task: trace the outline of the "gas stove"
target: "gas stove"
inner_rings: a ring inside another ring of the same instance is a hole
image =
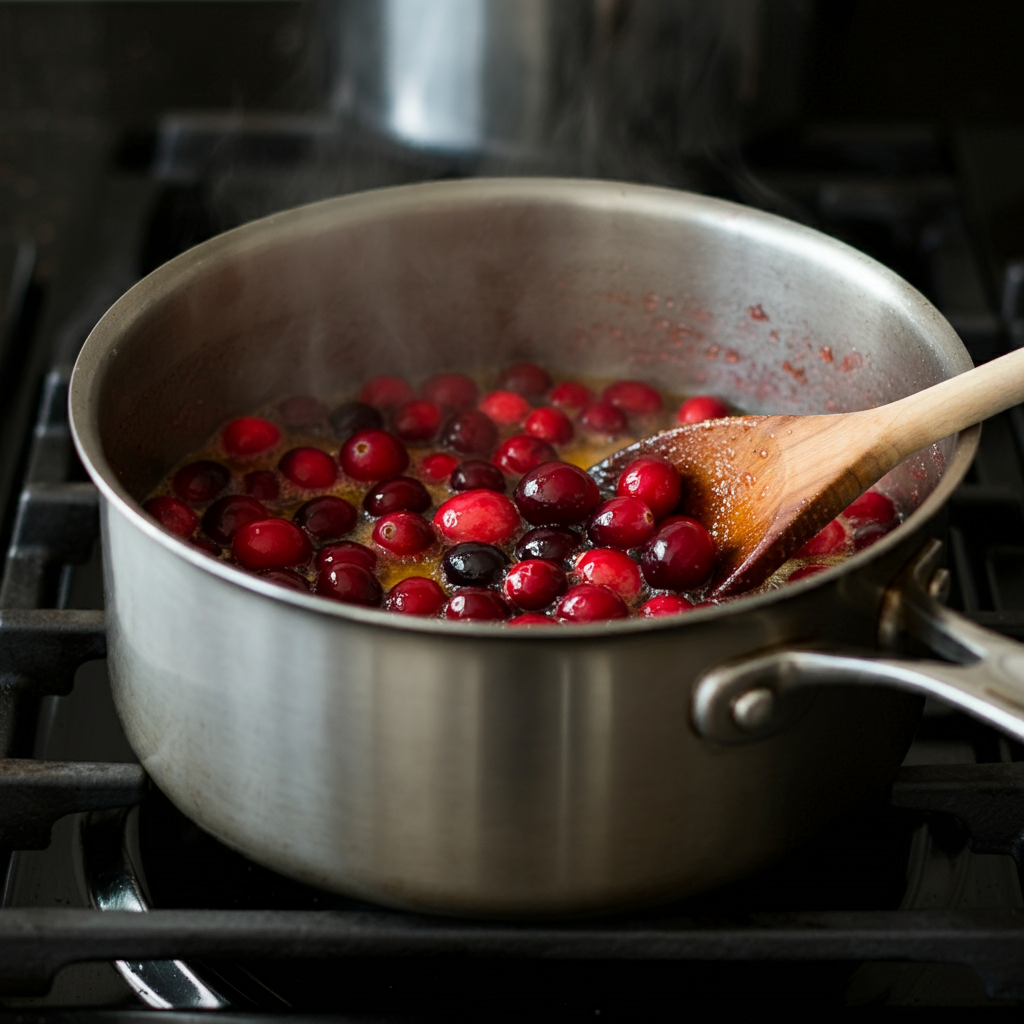
[[[477,173],[488,168],[402,149],[320,118],[167,117],[155,137],[126,147],[98,191],[79,257],[47,296],[44,317],[31,273],[32,245],[12,246],[0,266],[9,285],[0,314],[5,392],[20,397],[7,405],[0,482],[10,493],[0,605],[0,843],[7,874],[0,921],[0,1015],[47,1020],[100,1008],[125,1017],[145,1008],[276,1014],[329,1011],[376,1019],[672,1016],[698,1006],[820,1010],[865,1005],[972,1006],[997,1015],[1024,1002],[1024,747],[934,701],[927,704],[917,737],[895,782],[795,853],[742,883],[665,908],[580,922],[500,923],[438,918],[375,907],[291,882],[224,847],[181,815],[148,781],[120,731],[106,678],[97,497],[73,454],[65,411],[70,364],[96,318],[142,273],[216,232],[288,205],[372,186]],[[837,235],[889,264],[928,294],[957,328],[977,362],[993,357],[1021,336],[1017,299],[1024,276],[1014,262],[1000,281],[971,230],[971,198],[946,141],[924,128],[887,129],[824,125],[748,150],[743,161],[695,161],[679,169],[678,183],[772,209]],[[949,505],[947,554],[953,581],[950,603],[980,624],[1024,640],[1024,413],[1018,407],[986,424],[977,462]],[[558,168],[503,167],[516,174]]]

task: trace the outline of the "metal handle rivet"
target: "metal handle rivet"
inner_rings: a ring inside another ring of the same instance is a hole
[[[775,709],[775,694],[770,688],[760,687],[744,692],[733,701],[731,711],[734,724],[743,731],[754,731],[764,728],[772,719]]]

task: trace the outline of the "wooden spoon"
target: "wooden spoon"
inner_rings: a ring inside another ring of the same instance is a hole
[[[1023,348],[886,406],[852,413],[804,416],[788,415],[741,416],[684,425],[637,442],[592,467],[590,473],[602,487],[613,486],[626,466],[640,455],[658,455],[673,463],[683,476],[683,511],[702,522],[716,544],[717,560],[709,596],[721,599],[759,586],[797,550],[876,481],[910,455],[939,440],[1024,401],[1024,352]]]

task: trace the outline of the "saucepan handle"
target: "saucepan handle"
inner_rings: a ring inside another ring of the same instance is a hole
[[[806,710],[814,687],[825,685],[881,685],[934,696],[1024,742],[1024,645],[984,628],[945,607],[936,597],[949,577],[938,565],[943,545],[929,541],[895,581],[884,599],[880,630],[882,647],[893,645],[900,634],[910,634],[946,661],[893,658],[866,652],[848,652],[810,648],[793,648],[770,652],[718,666],[702,677],[695,688],[692,709],[695,728],[704,737],[723,743],[750,742],[780,732]]]

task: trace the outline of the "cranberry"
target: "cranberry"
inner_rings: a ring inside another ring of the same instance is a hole
[[[322,543],[338,540],[350,531],[356,523],[358,516],[356,509],[346,500],[332,495],[325,495],[307,502],[297,510],[293,517],[293,521],[308,532],[315,541]]]
[[[201,537],[197,537],[190,540],[191,545],[197,549],[215,558],[220,558],[222,551],[220,546],[205,538]]]
[[[609,437],[613,437],[622,434],[627,429],[628,423],[625,413],[617,407],[606,401],[597,401],[586,407],[580,417],[579,423],[591,434]]]
[[[527,612],[514,617],[507,622],[507,626],[523,626],[525,627],[537,625],[555,625],[554,620],[547,616],[542,614],[531,612]]]
[[[619,596],[607,587],[588,583],[583,583],[570,588],[559,601],[556,607],[556,616],[561,622],[583,623],[623,618],[628,617],[628,609]]]
[[[465,375],[456,373],[434,375],[421,386],[420,393],[423,398],[439,406],[448,413],[471,408],[476,404],[479,390],[475,382]]]
[[[279,463],[279,469],[291,482],[304,489],[324,489],[330,487],[337,478],[337,464],[330,455],[317,448],[307,447],[293,448],[282,457]]]
[[[445,593],[434,580],[420,576],[410,576],[400,581],[389,591],[384,605],[390,611],[403,614],[421,616],[435,616],[444,606],[447,599]]]
[[[853,551],[858,552],[871,545],[893,529],[896,523],[877,523],[864,525],[856,531],[853,538]]]
[[[570,381],[561,383],[554,388],[548,398],[551,404],[563,408],[580,409],[585,407],[593,402],[593,395],[589,388],[579,383]]]
[[[405,403],[396,410],[392,419],[392,427],[396,435],[404,441],[411,442],[425,442],[433,438],[441,425],[442,411],[436,404],[422,399],[414,399]]]
[[[316,554],[316,567],[318,571],[324,571],[332,566],[342,564],[355,564],[372,572],[377,562],[377,556],[375,552],[361,544],[351,541],[342,541],[324,547]]]
[[[256,470],[245,475],[243,479],[243,486],[245,493],[261,501],[278,499],[280,491],[277,476],[273,470]]]
[[[524,427],[525,433],[552,444],[565,444],[573,438],[574,430],[571,422],[564,412],[554,407],[547,406],[533,410],[527,418]]]
[[[640,615],[645,618],[653,618],[678,614],[690,610],[694,607],[692,603],[680,595],[671,594],[653,597],[644,604],[640,610]]]
[[[493,421],[484,413],[475,409],[470,409],[458,413],[448,420],[442,429],[440,444],[464,455],[486,456],[493,450],[498,441],[498,430]]]
[[[232,541],[232,555],[239,564],[250,570],[279,569],[307,563],[312,553],[312,547],[306,534],[291,522],[278,518],[270,518],[247,523],[238,529]]]
[[[195,512],[178,499],[168,496],[160,496],[149,499],[143,506],[144,510],[155,519],[166,529],[182,537],[189,537],[195,529],[199,520]]]
[[[515,499],[524,518],[533,525],[570,525],[582,522],[596,507],[600,500],[600,493],[594,480],[580,468],[567,463],[551,462],[537,467],[523,477],[515,491]]]
[[[641,416],[652,414],[662,410],[662,399],[660,393],[647,383],[636,380],[620,380],[605,388],[602,394],[603,399],[629,414]]]
[[[515,555],[519,560],[534,559],[542,559],[559,564],[564,563],[580,545],[581,541],[578,535],[569,529],[557,527],[541,527],[530,531],[522,536],[515,547]]]
[[[382,593],[381,586],[374,574],[361,566],[349,563],[341,563],[321,572],[317,579],[315,589],[317,594],[345,603],[369,606],[376,606],[380,604]]]
[[[217,462],[206,460],[192,463],[181,468],[175,473],[172,482],[173,489],[179,498],[189,502],[202,503],[213,499],[226,487],[230,479],[230,474],[227,468]]]
[[[626,601],[631,601],[639,594],[642,584],[639,567],[635,561],[623,552],[607,548],[595,548],[580,555],[575,564],[575,571],[585,582],[606,586]]]
[[[408,454],[402,442],[390,433],[380,430],[362,430],[354,434],[343,444],[339,456],[340,463],[345,472],[354,479],[368,482],[401,475],[409,464]]]
[[[284,424],[290,428],[303,428],[313,426],[325,418],[327,410],[319,400],[309,395],[296,395],[285,399],[277,404],[277,412]]]
[[[495,464],[481,460],[466,460],[453,471],[449,483],[452,490],[461,491],[479,489],[484,489],[504,493],[506,486],[506,481],[503,473]]]
[[[798,568],[788,576],[788,582],[794,582],[814,576],[826,571],[830,566],[818,563],[812,563]]]
[[[380,412],[372,405],[357,401],[342,403],[329,415],[329,421],[333,431],[338,437],[346,438],[360,430],[382,429],[384,424],[383,418]]]
[[[384,375],[371,378],[363,384],[359,394],[359,401],[380,410],[394,408],[413,398],[414,394],[410,385],[401,377]]]
[[[843,515],[850,523],[853,528],[857,529],[866,524],[880,524],[895,525],[898,521],[898,514],[892,501],[885,495],[877,491],[869,490],[856,499],[845,511]]]
[[[498,424],[504,426],[511,426],[521,424],[531,411],[531,405],[518,393],[511,391],[494,391],[485,396],[479,403],[478,408]]]
[[[566,575],[561,568],[547,560],[532,559],[519,562],[509,572],[503,584],[503,591],[506,598],[520,608],[530,611],[537,610],[551,604],[567,587]]]
[[[434,522],[446,539],[455,543],[470,541],[498,544],[509,540],[519,528],[520,520],[516,507],[507,496],[485,488],[463,491],[444,502],[435,513]]]
[[[474,587],[466,587],[455,592],[448,602],[445,614],[449,620],[482,621],[498,621],[509,617],[509,608],[498,594],[492,590]]]
[[[419,471],[421,475],[434,482],[439,482],[450,477],[459,464],[458,458],[446,453],[433,453],[424,457],[419,464]]]
[[[588,532],[594,543],[601,546],[628,549],[644,543],[655,530],[655,518],[647,504],[638,498],[627,496],[614,498],[599,506],[589,521]]]
[[[457,545],[445,553],[441,565],[444,574],[449,583],[458,586],[489,586],[497,580],[509,560],[500,549],[490,544],[478,542],[465,542]]]
[[[266,519],[269,513],[261,502],[252,497],[239,495],[229,495],[215,501],[205,512],[202,522],[205,533],[217,542],[224,543],[230,542],[239,528],[255,521]]]
[[[552,385],[551,376],[541,367],[531,363],[523,362],[508,367],[502,370],[498,378],[498,386],[503,389],[509,390],[531,398],[537,398],[543,395]]]
[[[619,497],[633,497],[641,500],[649,507],[656,521],[661,521],[675,509],[680,500],[682,492],[682,481],[678,470],[666,460],[653,456],[642,456],[629,464],[619,478],[616,492]]]
[[[396,511],[388,514],[379,519],[374,528],[372,538],[381,547],[393,554],[403,557],[415,556],[428,550],[436,541],[435,535],[430,523],[417,513],[406,511]]]
[[[688,517],[673,517],[674,521],[661,524],[645,547],[641,556],[641,566],[644,577],[652,587],[677,590],[690,589],[700,586],[710,577],[714,564],[715,553],[713,542],[704,527],[697,521]]]
[[[803,545],[792,557],[797,558],[806,558],[845,554],[849,549],[849,540],[845,529],[840,521],[836,519],[828,523],[822,530]]]
[[[679,424],[692,423],[712,419],[724,418],[730,415],[728,407],[715,397],[703,395],[689,398],[681,404],[676,414],[676,419]]]
[[[251,456],[267,450],[275,446],[280,439],[280,430],[276,425],[263,418],[252,416],[237,418],[226,425],[221,436],[221,442],[224,449],[228,454],[237,457]]]
[[[309,593],[310,589],[308,581],[296,572],[286,569],[272,569],[259,573],[260,577],[281,586],[300,592]]]
[[[424,512],[432,503],[432,499],[423,484],[417,480],[403,475],[379,483],[370,488],[363,500],[364,510],[375,518],[395,511]]]
[[[515,475],[522,475],[543,464],[558,461],[558,455],[552,446],[547,442],[535,437],[523,434],[519,434],[509,438],[500,445],[493,458],[493,463],[505,472]]]

